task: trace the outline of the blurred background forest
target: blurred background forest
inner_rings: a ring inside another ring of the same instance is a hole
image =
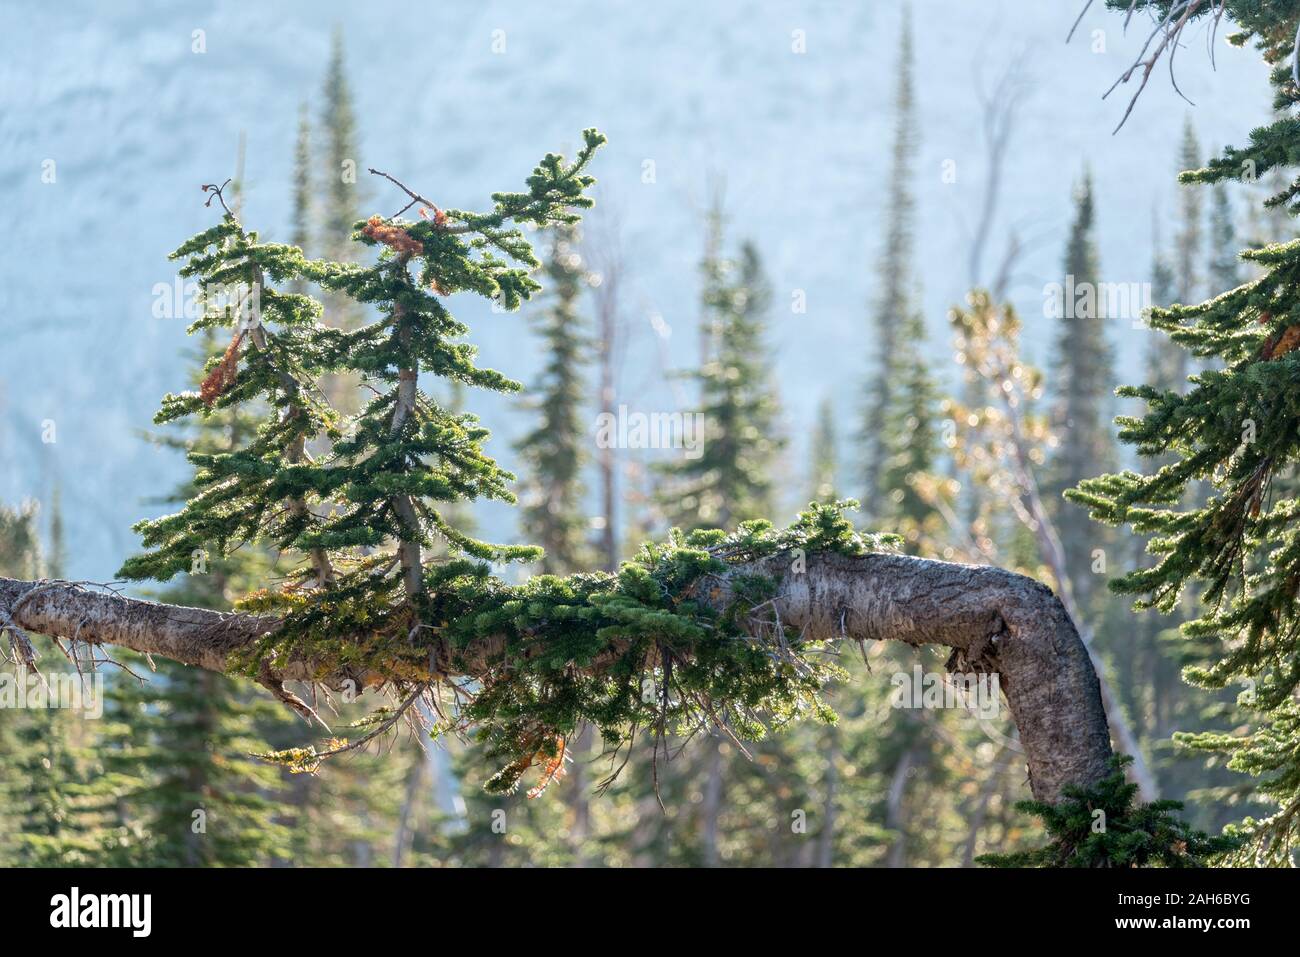
[[[1090,475],[1137,464],[1114,440],[1115,385],[1138,380],[1177,390],[1192,370],[1187,354],[1142,327],[1141,306],[1194,301],[1252,278],[1237,251],[1295,237],[1291,221],[1260,211],[1270,184],[1178,188],[1176,171],[1202,166],[1216,138],[1243,128],[1242,110],[1266,118],[1265,67],[1227,50],[1221,76],[1205,71],[1202,107],[1152,95],[1115,142],[1108,135],[1123,105],[1094,103],[1122,67],[1120,28],[1099,11],[1065,48],[1072,3],[1009,34],[1017,5],[990,4],[958,17],[981,44],[953,45],[937,66],[937,2],[889,3],[847,27],[878,82],[847,85],[833,57],[817,62],[822,34],[761,5],[729,26],[751,38],[772,27],[774,54],[725,46],[752,78],[761,56],[807,57],[814,75],[782,112],[788,143],[722,129],[746,162],[720,151],[611,154],[596,163],[598,207],[578,229],[536,236],[546,293],[516,316],[466,315],[486,362],[528,383],[523,400],[474,408],[475,398],[448,392],[443,401],[478,413],[497,434],[489,449],[520,476],[518,509],[466,509],[456,520],[495,539],[545,545],[542,573],[614,568],[655,535],[767,517],[783,524],[804,502],[860,499],[859,526],[902,534],[910,554],[1015,568],[1051,584],[1066,601],[1099,665],[1116,745],[1138,757],[1131,771],[1144,796],[1184,799],[1193,824],[1212,832],[1252,811],[1242,777],[1171,743],[1173,732],[1239,728],[1232,690],[1216,695],[1184,684],[1179,671],[1213,652],[1177,634],[1189,613],[1135,613],[1104,582],[1144,558],[1144,540],[1094,524],[1060,493]],[[1013,725],[965,708],[894,708],[896,676],[943,672],[939,653],[879,645],[842,657],[851,678],[830,693],[839,724],[801,726],[748,747],[703,734],[656,765],[640,753],[618,775],[592,732],[574,742],[568,773],[539,798],[487,796],[480,787],[492,771],[471,741],[447,740],[427,748],[403,735],[373,754],[348,755],[313,774],[291,774],[250,755],[304,742],[306,727],[250,683],[126,656],[107,672],[105,715],[97,721],[61,709],[0,709],[0,860],[10,864],[413,866],[969,866],[977,854],[1019,850],[1040,836],[1012,804],[1029,794]],[[445,119],[423,104],[396,123],[415,142],[388,152],[372,140],[389,53],[328,20],[294,52],[297,110],[273,116],[274,143],[256,142],[214,88],[211,121],[196,141],[205,172],[175,192],[150,183],[146,156],[123,157],[121,189],[146,191],[173,219],[146,227],[161,245],[140,287],[112,301],[131,318],[90,332],[98,352],[67,344],[96,321],[95,276],[64,282],[37,328],[4,329],[0,576],[107,579],[133,546],[130,519],[166,511],[179,495],[180,449],[230,445],[248,423],[223,413],[194,433],[142,432],[159,391],[194,386],[217,342],[146,330],[156,283],[171,284],[162,255],[203,220],[198,183],[229,176],[253,226],[329,259],[357,255],[348,234],[382,202],[365,166],[400,169],[418,190],[437,191],[442,167],[454,168],[458,194],[502,185],[475,154],[500,145],[459,129],[449,93]],[[599,446],[597,413],[704,412],[703,453]],[[275,554],[239,554],[148,595],[217,609],[278,573]],[[854,140],[870,166],[837,154],[832,182],[800,167],[837,127],[804,135],[803,99],[871,114],[871,131]],[[624,110],[650,109],[657,92],[575,42],[559,93],[567,117],[579,88],[619,80]],[[40,233],[38,247],[133,245],[134,201],[102,207],[83,197],[93,229]],[[529,43],[499,6],[443,22],[420,57],[453,45]],[[1054,288],[1135,291],[1116,308],[1059,308]],[[33,367],[68,346],[76,386],[35,385]],[[685,138],[739,89],[701,84]],[[43,158],[39,137],[10,117],[0,118],[0,142]],[[484,98],[524,156],[564,142],[530,142],[497,99]],[[751,168],[769,161],[795,177],[781,206]],[[521,56],[512,84],[552,83],[555,63]],[[1105,61],[1062,91],[1058,55]],[[706,45],[728,25],[681,22],[677,30]],[[326,300],[326,320],[347,329],[365,318]],[[238,34],[186,30],[183,44],[225,44]],[[957,100],[968,139],[953,145],[943,131]],[[618,120],[591,114],[564,129],[598,124],[618,147]],[[7,308],[36,281],[3,274]],[[9,183],[20,210],[55,201]],[[359,401],[357,383],[338,381],[335,404]],[[365,700],[340,707],[339,725],[368,711]],[[834,18],[825,5],[807,5],[810,24]],[[44,666],[70,668],[47,643]],[[429,159],[423,141],[452,147]],[[672,254],[646,254],[661,239]]]

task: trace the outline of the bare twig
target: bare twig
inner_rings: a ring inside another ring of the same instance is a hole
[[[224,198],[223,193],[224,188],[231,183],[231,179],[227,178],[220,186],[213,184],[204,184],[201,189],[207,193],[211,193],[204,204],[205,208],[210,206],[213,199],[217,199],[227,215],[233,219],[237,218],[227,204]]]
[[[373,168],[368,168],[368,172],[388,180],[412,198],[407,204],[389,219],[395,219],[418,203],[423,204],[431,209],[436,215],[442,211],[435,203],[412,190],[399,180],[387,173]]]
[[[1176,0],[1169,7],[1164,17],[1154,21],[1154,27],[1143,43],[1135,60],[1119,77],[1102,98],[1108,97],[1119,86],[1128,82],[1141,71],[1139,85],[1129,102],[1119,123],[1113,132],[1117,133],[1125,124],[1147,84],[1151,74],[1162,56],[1168,51],[1171,82],[1178,95],[1186,100],[1174,77],[1173,62],[1184,30],[1192,17],[1201,12],[1209,12],[1211,19],[1210,33],[1212,37],[1226,11],[1221,0]],[[1137,5],[1137,0],[1132,0],[1126,15],[1124,27],[1126,31]],[[1084,12],[1091,6],[1092,0],[1087,0]],[[1300,33],[1297,33],[1297,47],[1300,48]]]
[[[357,740],[316,754],[313,759],[318,761],[341,754],[360,749],[373,740],[383,735],[398,723],[429,686],[424,684],[416,685],[414,690],[394,711],[391,715],[380,724]]]
[[[1082,20],[1092,5],[1095,0],[1087,0],[1083,8],[1074,22],[1066,38],[1066,42],[1069,43]]]

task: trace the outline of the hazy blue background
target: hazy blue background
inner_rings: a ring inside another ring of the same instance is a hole
[[[545,150],[572,148],[583,126],[599,126],[611,139],[595,166],[605,204],[617,210],[632,269],[624,305],[637,332],[627,357],[624,396],[643,411],[676,407],[662,371],[693,362],[697,262],[709,176],[724,178],[732,238],[754,238],[765,256],[775,290],[772,336],[790,440],[791,496],[804,486],[805,426],[823,395],[834,395],[842,434],[856,427],[859,389],[871,355],[868,317],[885,200],[901,2],[605,2],[277,3],[46,3],[5,0],[0,5],[0,365],[0,499],[45,498],[60,480],[67,514],[70,576],[104,581],[136,544],[128,526],[183,475],[180,457],[139,440],[164,391],[186,387],[182,321],[151,318],[152,287],[176,275],[165,253],[214,219],[197,186],[232,174],[239,131],[247,132],[246,222],[271,237],[286,238],[298,105],[308,100],[315,116],[333,26],[344,28],[362,146],[359,164],[389,169],[447,206],[482,208],[492,190],[517,188]],[[1129,92],[1100,99],[1146,37],[1141,21],[1124,37],[1121,16],[1094,8],[1070,46],[1064,40],[1083,0],[914,0],[921,155],[915,174],[926,316],[940,369],[950,368],[945,310],[968,285],[966,260],[984,173],[976,79],[991,87],[1007,60],[1023,53],[1032,82],[1009,160],[1001,223],[1018,225],[1028,245],[1014,288],[1034,358],[1047,359],[1051,330],[1040,309],[1043,284],[1058,281],[1072,186],[1088,163],[1097,181],[1102,269],[1110,282],[1148,280],[1153,210],[1172,211],[1176,150],[1188,114],[1206,146],[1240,141],[1268,115],[1266,68],[1255,53],[1216,44],[1217,72],[1211,70],[1202,27],[1179,55],[1179,82],[1195,109],[1175,96],[1162,64],[1125,130],[1111,136]],[[471,324],[485,362],[527,381],[539,359],[522,315],[495,315],[466,296],[452,307]],[[470,405],[496,433],[489,449],[509,464],[509,441],[525,424],[508,402],[471,396]],[[1137,374],[1144,335],[1125,321],[1112,324],[1124,379]],[[512,536],[508,510],[481,512],[488,537]],[[376,183],[366,210],[389,214],[403,204]],[[808,313],[790,314],[794,289],[806,290]],[[57,443],[41,444],[41,422],[57,422]],[[206,31],[206,54],[190,52],[194,29]],[[40,182],[46,159],[57,162],[57,184]],[[791,52],[793,30],[805,30],[807,53]],[[957,161],[957,183],[940,180],[946,159]],[[1106,53],[1091,52],[1096,28],[1106,30]],[[657,183],[641,182],[646,159],[656,163]],[[495,30],[505,31],[505,53],[491,52]],[[666,338],[652,331],[654,313],[672,330]]]

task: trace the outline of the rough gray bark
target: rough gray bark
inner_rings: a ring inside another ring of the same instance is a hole
[[[959,671],[997,673],[1024,750],[1032,793],[1041,800],[1056,802],[1066,784],[1089,786],[1106,775],[1112,748],[1097,678],[1088,653],[1062,604],[1044,584],[994,567],[963,565],[888,554],[854,556],[814,553],[798,564],[785,554],[738,566],[697,597],[721,608],[730,605],[730,577],[737,574],[766,574],[780,582],[776,607],[782,622],[818,639],[900,640],[912,645],[939,644],[954,650],[949,666]],[[115,645],[215,671],[225,671],[231,654],[278,627],[275,618],[228,614],[135,600],[64,582],[34,582],[0,578],[0,628],[12,625],[29,631],[96,644]],[[448,646],[434,652],[432,665],[448,673],[472,673],[503,650],[500,639],[485,639],[456,655],[464,667],[455,668]],[[345,677],[373,683],[379,676],[329,674],[319,661],[298,657],[269,672],[268,678],[341,684]]]

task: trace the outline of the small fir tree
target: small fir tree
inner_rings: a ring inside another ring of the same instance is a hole
[[[1053,457],[1047,495],[1064,552],[1067,573],[1079,608],[1091,611],[1096,577],[1092,572],[1094,550],[1109,544],[1081,507],[1061,500],[1061,492],[1114,463],[1113,441],[1110,435],[1110,392],[1113,381],[1111,348],[1106,335],[1105,308],[1095,233],[1095,203],[1091,175],[1086,173],[1076,195],[1074,216],[1064,261],[1065,297],[1059,312],[1053,383],[1055,402],[1051,423],[1061,443]]]
[[[892,393],[896,377],[895,359],[901,328],[913,310],[913,278],[915,201],[910,186],[916,165],[917,139],[913,69],[913,48],[910,15],[905,9],[900,42],[894,110],[894,138],[889,179],[891,186],[885,217],[885,234],[877,272],[879,287],[872,311],[871,335],[874,348],[873,370],[867,382],[861,433],[862,448],[862,509],[871,518],[879,517],[887,491],[882,479],[888,453],[879,429],[892,404]]]
[[[828,396],[819,405],[812,436],[809,458],[811,468],[809,500],[827,503],[837,500],[837,468],[838,458],[834,408]]]
[[[709,351],[700,368],[689,375],[698,385],[704,431],[697,454],[683,456],[664,469],[672,478],[663,495],[664,507],[674,525],[689,530],[712,527],[728,528],[741,521],[760,518],[769,510],[771,491],[770,462],[782,444],[775,434],[776,402],[764,340],[770,292],[756,248],[745,243],[738,261],[707,253],[702,263],[704,320]]]

